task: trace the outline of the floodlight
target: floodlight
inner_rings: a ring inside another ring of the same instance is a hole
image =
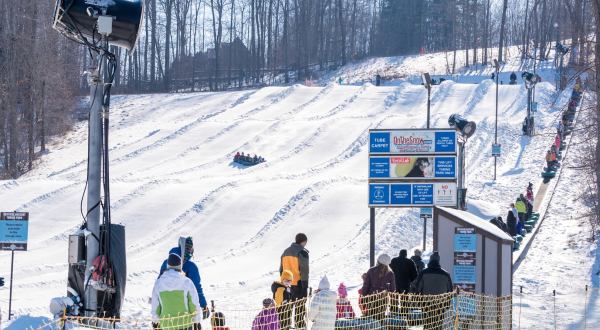
[[[467,138],[471,137],[475,133],[476,129],[476,123],[472,121],[469,121],[460,115],[458,114],[453,114],[448,118],[448,123],[451,127],[455,127],[458,130]]]
[[[89,44],[94,44],[94,41],[101,41],[101,33],[97,30],[99,17],[105,16],[112,17],[112,28],[108,37],[108,42],[113,45],[121,47],[131,51],[135,47],[139,34],[143,19],[143,0],[57,0],[55,6],[53,28],[72,40],[82,43]]]

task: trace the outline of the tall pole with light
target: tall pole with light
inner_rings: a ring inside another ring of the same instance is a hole
[[[559,28],[558,30],[559,25],[556,21],[553,25],[553,26],[556,32],[555,57],[554,62],[555,68],[559,67],[558,66],[558,62],[559,52],[558,46],[560,42],[559,38]],[[556,89],[559,90],[560,88],[560,74],[558,70],[556,70]]]
[[[496,82],[495,80],[496,85],[496,89],[495,112],[495,125],[494,144],[492,152],[494,157],[494,176],[493,180],[495,181],[497,177],[497,160],[499,148],[497,138],[498,128],[498,124],[499,90],[499,72],[500,66],[498,60],[494,59],[495,74]]]
[[[431,97],[431,86],[432,88],[431,78],[429,73],[423,73],[422,76],[422,81],[424,86],[427,90],[427,126],[426,126],[429,130],[430,126],[430,117]]]
[[[422,82],[424,86],[427,90],[427,113],[426,128],[429,129],[430,127],[430,120],[431,98],[431,91],[432,83],[431,78],[429,73],[423,73],[421,77],[422,77]],[[427,250],[426,249],[427,227],[427,217],[423,217],[423,251]],[[433,214],[434,210],[432,207],[431,212],[431,216],[433,220]]]

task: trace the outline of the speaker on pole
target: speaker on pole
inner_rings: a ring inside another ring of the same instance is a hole
[[[458,130],[467,138],[471,137],[475,133],[476,129],[476,122],[466,120],[465,118],[458,114],[453,114],[448,118],[448,123],[451,127],[455,127]]]

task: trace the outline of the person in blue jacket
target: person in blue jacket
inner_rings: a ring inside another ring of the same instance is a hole
[[[194,251],[192,237],[180,237],[179,242],[179,246],[175,247],[170,250],[169,254],[176,254],[183,258],[182,271],[193,283],[197,291],[201,308],[202,307],[203,319],[206,319],[211,315],[207,305],[207,301],[204,295],[201,283],[201,280],[198,267],[191,259]],[[159,278],[168,268],[167,260],[165,260],[161,266]],[[182,257],[182,251],[184,252]]]

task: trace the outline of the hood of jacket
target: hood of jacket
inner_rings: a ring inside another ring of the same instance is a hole
[[[330,288],[330,284],[326,275],[321,279],[321,280],[319,284],[318,289],[322,291],[325,290],[329,290]]]

